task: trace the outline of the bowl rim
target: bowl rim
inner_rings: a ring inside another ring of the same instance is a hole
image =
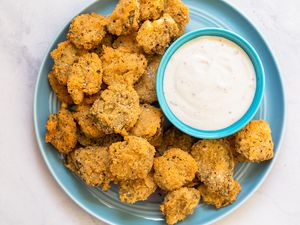
[[[220,28],[202,28],[187,33],[176,40],[167,50],[163,56],[157,72],[156,83],[156,91],[159,104],[164,113],[169,121],[181,131],[197,138],[214,139],[221,138],[232,135],[241,129],[252,120],[258,110],[264,96],[265,82],[265,74],[262,62],[258,54],[254,48],[246,39],[234,32]],[[249,57],[254,67],[256,76],[256,90],[251,104],[246,113],[236,122],[225,128],[217,130],[203,130],[195,128],[186,124],[175,115],[169,107],[164,94],[164,77],[166,68],[174,53],[182,46],[193,39],[201,37],[202,36],[215,36],[222,37],[235,43],[243,49]]]

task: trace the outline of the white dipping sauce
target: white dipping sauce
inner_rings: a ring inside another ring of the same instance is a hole
[[[169,107],[176,117],[184,123],[194,128],[205,130],[217,130],[225,128],[231,125],[240,119],[248,110],[254,98],[256,87],[256,76],[254,67],[249,57],[241,47],[225,38],[213,36],[202,36],[186,43],[182,46],[173,54],[165,70],[164,83],[164,94]]]

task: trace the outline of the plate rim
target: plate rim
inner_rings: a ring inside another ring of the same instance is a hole
[[[224,4],[228,7],[235,11],[249,23],[261,39],[266,48],[269,52],[271,57],[274,62],[274,65],[279,74],[278,79],[279,77],[280,84],[282,91],[282,98],[283,102],[282,113],[283,118],[282,121],[282,128],[280,132],[276,154],[275,155],[261,179],[259,181],[246,197],[226,212],[220,215],[209,221],[202,224],[203,225],[208,225],[219,221],[235,211],[236,210],[254,195],[254,194],[261,186],[269,175],[276,161],[281,150],[283,140],[284,140],[286,128],[286,100],[285,83],[282,74],[280,66],[275,56],[271,50],[270,46],[260,31],[248,17],[241,11],[235,6],[230,3],[226,0],[217,0]],[[39,150],[42,155],[43,159],[46,164],[48,169],[55,180],[58,184],[61,189],[66,193],[68,197],[72,200],[85,211],[89,214],[102,221],[108,224],[117,225],[119,224],[112,222],[104,217],[93,212],[89,209],[67,190],[53,170],[47,157],[43,150],[42,141],[39,136],[38,130],[37,113],[38,84],[40,83],[42,71],[49,53],[57,39],[59,39],[59,34],[63,31],[66,26],[68,26],[74,16],[66,21],[60,28],[58,33],[55,37],[50,43],[46,50],[41,62],[35,83],[33,105],[33,118],[35,135]],[[76,15],[84,11],[97,2],[101,1],[103,0],[96,0],[80,9]]]

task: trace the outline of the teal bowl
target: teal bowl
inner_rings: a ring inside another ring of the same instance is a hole
[[[237,132],[245,126],[255,115],[258,110],[262,100],[264,94],[265,82],[265,76],[264,72],[263,65],[259,56],[254,48],[249,42],[239,35],[231,31],[223,29],[217,28],[206,28],[197,30],[187,33],[175,41],[168,49],[164,55],[162,59],[158,70],[156,84],[156,90],[158,98],[159,103],[164,113],[170,122],[183,132],[195,137],[200,138],[211,139],[222,138],[230,135]],[[164,79],[165,71],[169,61],[175,52],[182,46],[186,43],[192,40],[202,36],[216,36],[225,38],[235,43],[241,47],[247,54],[251,60],[255,70],[256,76],[256,89],[254,97],[252,102],[247,112],[237,121],[231,125],[223,129],[217,130],[202,130],[194,128],[186,124],[176,117],[168,105],[164,93]]]

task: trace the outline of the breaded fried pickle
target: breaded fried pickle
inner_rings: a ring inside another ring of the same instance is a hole
[[[74,152],[69,153],[68,158],[69,164],[65,165],[69,168],[71,166],[71,170],[75,170],[76,174],[82,178],[87,184],[93,186],[97,186],[101,185],[104,190],[106,190],[109,188],[109,184],[112,179],[112,177],[109,171],[109,163],[108,148],[106,147],[91,146],[89,147],[76,149]],[[70,163],[71,160],[71,164]]]
[[[113,133],[127,134],[127,131],[133,127],[137,121],[141,111],[140,109],[138,95],[132,87],[128,87],[123,85],[113,85],[115,86],[110,86],[101,94],[101,98],[95,101],[91,109],[92,114],[96,117],[98,122],[97,124],[104,132],[108,134]]]
[[[51,52],[51,57],[53,58],[54,62],[53,70],[57,79],[61,85],[67,85],[67,83],[71,66],[76,62],[78,62],[79,57],[85,53],[87,52],[84,50],[77,49],[70,41],[65,41],[60,43],[59,43],[56,49]]]
[[[189,8],[183,4],[184,3],[180,0],[165,0],[165,12],[169,14],[175,21],[177,24],[179,29],[178,36],[182,35],[184,32],[186,24],[188,23],[190,19],[189,14]]]
[[[102,63],[100,59],[97,54],[93,53],[88,53],[80,57],[77,63],[74,63],[71,68],[70,73],[67,84],[68,88],[68,92],[69,92],[75,104],[79,104],[83,102],[84,94],[92,95],[100,91],[102,80]]]
[[[163,156],[155,158],[154,163],[154,179],[158,186],[162,189],[168,191],[176,190],[177,189],[192,181],[194,178],[197,171],[197,164],[191,155],[184,151],[180,149],[176,148],[172,148],[164,153]]]
[[[121,48],[115,49],[108,47],[104,46],[103,50],[103,56],[101,57],[103,64],[104,73],[103,76],[103,81],[108,85],[121,84],[132,85],[138,81],[145,71],[147,66],[147,61],[144,55],[140,54],[133,53],[129,53],[125,48]]]
[[[51,87],[54,92],[59,100],[64,103],[68,104],[68,105],[73,103],[73,101],[68,91],[66,86],[59,83],[55,75],[53,70],[49,72],[48,76],[48,80]]]
[[[137,92],[139,96],[141,104],[142,103],[146,103],[151,104],[157,101],[156,90],[156,74],[161,60],[161,56],[154,56],[148,61],[148,65],[146,71],[135,85],[134,87]]]
[[[175,127],[173,126],[167,130],[164,134],[163,136],[163,140],[161,145],[158,149],[158,151],[162,154],[167,150],[171,148],[179,148],[184,151],[189,152],[191,151],[191,148],[194,143],[196,139],[182,132]]]
[[[141,106],[141,113],[137,122],[134,127],[130,130],[130,135],[142,137],[148,140],[149,139],[154,136],[158,133],[160,128],[161,128],[163,115],[162,110],[150,105],[146,104],[145,104]]]
[[[131,180],[121,181],[120,183],[120,187],[119,191],[120,199],[123,202],[131,203],[132,204],[138,201],[142,201],[147,200],[148,197],[156,190],[157,186],[154,181],[152,175],[148,174],[145,178],[141,179]]]
[[[77,48],[91,49],[96,47],[96,46],[100,44],[106,33],[106,27],[107,21],[106,17],[101,15],[97,15],[96,13],[92,13],[90,14],[83,14],[76,17],[72,20],[67,37]]]
[[[91,114],[90,110],[90,106],[86,105],[81,106],[77,107],[76,111],[73,115],[79,126],[81,131],[83,132],[85,136],[92,138],[97,138],[105,136],[105,133],[96,126],[96,118]]]
[[[178,28],[176,23],[172,17],[168,14],[164,14],[161,18],[152,22],[148,20],[143,23],[138,32],[137,38],[136,38],[138,43],[144,50],[147,54],[152,54],[156,53],[161,55],[164,54],[165,50],[169,45],[174,38],[178,35]]]
[[[152,167],[154,158],[155,150],[153,146],[148,143],[145,139],[139,137],[131,136],[125,136],[125,141],[112,144],[109,148],[110,166],[110,170],[114,177],[119,181],[141,179],[146,178]]]
[[[63,153],[67,153],[71,151],[76,146],[77,140],[76,128],[76,124],[73,118],[72,113],[68,111],[65,107],[65,105],[63,105],[61,109],[60,109],[58,113],[52,114],[50,115],[46,124],[46,132],[45,139],[46,143],[51,143],[59,152]]]
[[[141,21],[149,20],[153,20],[158,19],[161,15],[164,9],[165,0],[140,0],[140,17]]]
[[[248,160],[252,162],[258,162],[268,160],[272,158],[274,154],[273,149],[274,151],[274,145],[272,139],[270,126],[266,121],[262,120],[253,120],[241,130],[235,134],[235,150],[243,156]]]
[[[198,166],[198,170],[197,175],[200,180],[211,190],[225,195],[234,187],[233,175],[234,163],[229,143],[222,139],[217,140],[201,140],[194,144],[192,148],[191,154],[197,162]]]
[[[177,190],[168,193],[160,207],[161,212],[166,216],[166,220],[167,224],[171,225],[183,220],[189,215],[193,214],[194,211],[198,205],[198,204],[200,200],[200,194],[198,190],[193,188],[190,188],[184,187]]]
[[[233,203],[236,199],[241,190],[240,184],[236,181],[234,182],[234,187],[230,190],[227,192],[230,194],[226,195],[223,195],[212,191],[204,185],[201,185],[198,190],[200,191],[202,199],[203,199],[204,203],[215,206],[216,208],[220,208],[228,205]]]
[[[92,146],[97,146],[108,147],[113,143],[118,142],[123,140],[123,138],[121,135],[117,134],[109,134],[102,137],[95,138],[87,137],[87,136],[82,133],[84,132],[79,131],[77,134],[77,136],[79,144],[85,147]]]
[[[140,8],[138,0],[120,0],[116,7],[112,13],[108,18],[108,23],[107,27],[109,32],[116,35],[120,36],[121,35],[125,35],[137,30],[139,27]]]

